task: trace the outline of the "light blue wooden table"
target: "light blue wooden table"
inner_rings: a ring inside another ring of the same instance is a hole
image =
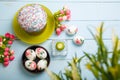
[[[110,51],[111,49],[111,37],[112,29],[114,29],[119,36],[120,38],[120,1],[118,0],[0,0],[0,34],[3,35],[7,32],[14,33],[12,27],[12,20],[16,11],[21,7],[26,4],[31,3],[39,3],[44,5],[48,7],[53,13],[59,9],[60,9],[65,5],[69,6],[72,12],[72,16],[71,21],[66,24],[78,26],[77,27],[79,28],[79,32],[77,33],[85,38],[85,42],[83,46],[79,47],[74,45],[72,41],[72,37],[67,36],[65,32],[64,32],[59,36],[57,37],[54,32],[53,34],[48,40],[41,44],[37,44],[44,47],[49,51],[51,60],[50,64],[48,68],[53,71],[57,73],[59,73],[60,70],[64,70],[65,67],[67,67],[67,61],[70,61],[75,54],[76,52],[79,57],[83,55],[84,55],[82,51],[90,52],[91,54],[95,54],[95,52],[97,48],[97,46],[94,40],[89,32],[87,28],[88,27],[92,28],[94,32],[94,28],[98,26],[101,23],[99,22],[103,22],[105,23],[104,28],[105,26],[104,39],[105,42],[108,47]],[[8,67],[3,67],[2,63],[1,65],[0,63],[0,80],[48,80],[50,79],[48,75],[44,72],[39,74],[32,74],[25,70],[21,63],[21,57],[25,49],[31,45],[29,45],[20,41],[21,40],[15,40],[15,41],[11,48],[15,50],[15,59],[13,62],[12,61]],[[50,54],[52,53],[51,48],[51,44],[53,39],[67,39],[68,45],[68,53],[66,57],[54,57]],[[93,80],[94,78],[92,74],[85,68],[85,64],[87,61],[87,59],[84,59],[81,64],[82,72],[82,76],[88,78],[88,80]]]

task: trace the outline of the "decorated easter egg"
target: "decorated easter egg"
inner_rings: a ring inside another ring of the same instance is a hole
[[[37,63],[37,68],[38,70],[42,70],[46,68],[47,66],[47,61],[43,59],[41,60]]]
[[[36,48],[36,50],[35,51],[38,58],[43,59],[47,57],[47,52],[42,48]]]
[[[66,33],[69,35],[73,35],[77,33],[78,32],[78,28],[75,26],[68,26],[66,30]]]
[[[27,60],[25,63],[25,67],[29,70],[33,71],[34,70],[37,68],[36,64],[37,63],[31,60]]]
[[[84,42],[84,38],[78,35],[77,35],[73,38],[73,42],[77,45],[82,45]]]
[[[33,51],[35,50],[29,49],[27,51],[26,49],[25,56],[28,58],[26,59],[33,60],[36,58],[36,53]]]

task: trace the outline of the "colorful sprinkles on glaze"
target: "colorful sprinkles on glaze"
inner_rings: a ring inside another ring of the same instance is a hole
[[[26,6],[21,9],[18,15],[18,21],[21,26],[25,31],[30,32],[38,32],[42,30],[45,26],[47,21],[47,15],[45,11],[43,9],[39,4],[33,4]]]

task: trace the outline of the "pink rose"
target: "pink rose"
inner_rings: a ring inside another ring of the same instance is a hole
[[[14,58],[15,58],[12,54],[9,58],[10,61],[14,60]]]
[[[7,58],[6,56],[4,59],[4,62],[8,62],[9,60],[8,56]]]
[[[56,34],[59,35],[60,35],[61,31],[61,29],[59,28],[56,29]]]
[[[1,42],[0,42],[0,46],[1,48],[3,43]]]
[[[7,44],[12,45],[13,42],[11,40],[7,42],[9,43]]]
[[[6,33],[5,36],[6,38],[10,38],[10,33]]]
[[[5,51],[4,54],[4,56],[8,56],[9,54],[9,53]]]
[[[63,18],[62,17],[58,17],[58,21],[63,21]]]
[[[66,29],[66,25],[61,25],[60,27],[61,31],[65,30]]]
[[[67,15],[67,20],[70,20],[71,16],[72,15]]]
[[[64,14],[64,10],[60,10],[60,14]]]
[[[63,20],[67,20],[67,16],[63,16]]]
[[[9,61],[3,63],[5,67],[9,65]]]
[[[70,15],[71,13],[71,12],[68,8],[66,11],[66,15]]]
[[[0,42],[2,42],[2,38],[0,36]]]
[[[10,50],[11,55],[13,55],[15,53],[14,50]]]
[[[5,49],[6,53],[7,52],[10,50],[7,46]]]
[[[11,37],[9,38],[14,40],[15,38],[16,37],[12,34],[9,36]]]

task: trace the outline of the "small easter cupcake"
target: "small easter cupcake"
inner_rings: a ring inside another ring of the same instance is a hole
[[[30,49],[27,49],[25,53],[25,56],[28,58],[26,59],[33,60],[36,58],[36,52],[35,54],[34,50]]]
[[[37,67],[35,62],[31,60],[27,60],[26,62],[25,60],[25,66],[28,70],[32,71],[36,69],[36,67]]]
[[[43,59],[41,60],[37,63],[37,68],[38,70],[42,70],[46,68],[47,66],[47,61]]]
[[[36,52],[37,57],[41,59],[45,59],[47,56],[47,52],[42,48],[36,48],[35,52]]]

